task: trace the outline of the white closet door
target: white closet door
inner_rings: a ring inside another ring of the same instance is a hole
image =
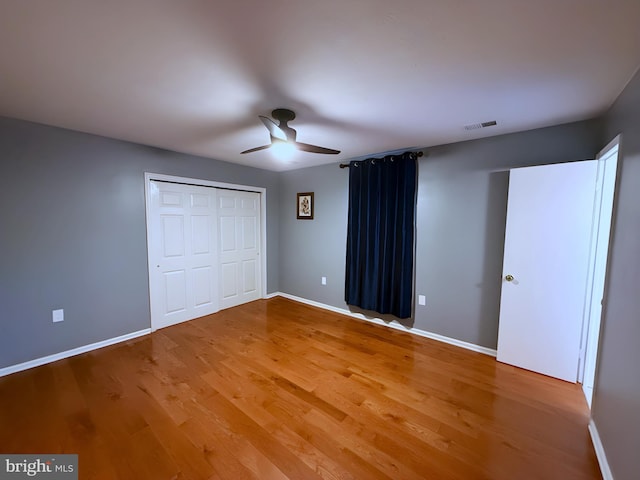
[[[149,241],[151,322],[154,330],[219,311],[218,290],[218,281],[216,190],[211,188],[155,181],[150,181],[150,192]]]
[[[218,190],[218,212],[220,279],[220,308],[227,308],[261,298],[261,275],[260,248],[260,197],[259,193],[228,190]]]

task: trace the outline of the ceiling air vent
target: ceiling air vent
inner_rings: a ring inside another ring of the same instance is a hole
[[[474,130],[478,129],[485,128],[497,125],[497,121],[489,121],[487,122],[478,123],[466,125],[464,127],[465,130]]]

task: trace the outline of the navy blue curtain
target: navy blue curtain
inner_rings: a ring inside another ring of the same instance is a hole
[[[416,197],[417,159],[413,152],[397,156],[388,156],[383,159],[373,159],[349,162],[349,197],[345,297],[347,304],[384,314],[391,314],[399,318],[411,317],[413,287],[414,225]]]

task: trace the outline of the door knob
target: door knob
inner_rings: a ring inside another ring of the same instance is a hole
[[[505,276],[505,280],[509,282],[513,281],[514,279],[514,277],[512,275],[508,274]]]

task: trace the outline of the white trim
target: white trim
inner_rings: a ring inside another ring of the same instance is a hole
[[[346,309],[336,307],[300,297],[281,292],[272,294],[267,298],[271,298],[278,296],[309,305],[349,316],[357,319],[366,321],[405,332],[424,337],[480,353],[495,357],[497,356],[497,350],[466,342],[460,340],[415,328],[406,327],[395,320],[391,322],[386,322],[382,319],[369,317],[359,313],[352,312]]]
[[[277,297],[283,295],[279,292],[273,292],[275,293],[270,293],[263,296],[264,299],[269,299]]]
[[[83,346],[44,357],[39,358],[22,363],[6,367],[0,369],[0,377],[8,375],[43,365],[91,351],[99,349],[108,346],[127,341],[142,336],[147,335],[151,333],[151,328],[141,330]]]
[[[267,215],[267,192],[266,188],[262,188],[259,190],[260,198],[260,206],[261,210],[260,214],[261,234],[261,247],[260,251],[261,259],[261,272],[262,276],[261,283],[261,296],[266,295],[267,289]]]
[[[193,178],[170,175],[145,172],[145,182],[147,183],[151,180],[155,180],[176,183],[182,183],[197,186],[207,186],[211,187],[236,190],[256,192],[262,193],[266,192],[266,188],[253,186],[227,183]]]
[[[613,152],[611,151],[615,148],[619,150],[622,136],[622,134],[619,134],[615,137],[603,148],[601,150],[598,154],[598,157],[603,156],[611,155]]]
[[[147,239],[148,272],[149,290],[148,294],[151,302],[151,277],[153,274],[151,258],[150,259],[151,251],[149,247],[150,231],[150,224],[149,220],[151,213],[150,184],[151,180],[155,180],[176,183],[182,183],[192,185],[253,192],[260,194],[261,249],[261,289],[260,296],[266,299],[267,283],[267,200],[266,198],[267,189],[263,187],[235,184],[170,175],[145,172],[144,177],[145,209],[145,215]],[[150,322],[151,330],[154,331],[150,310]]]
[[[605,310],[603,304],[608,286],[609,257],[613,241],[613,226],[616,207],[617,183],[619,166],[621,133],[608,143],[596,156],[598,163],[598,172],[593,213],[588,279],[585,291],[585,296],[578,376],[578,380],[581,384],[589,409],[592,409],[592,401],[595,389],[595,379],[598,362],[598,347]],[[610,192],[609,187],[613,187],[610,212],[601,205],[605,200],[605,193]],[[594,297],[598,293],[602,293],[599,317],[593,309]],[[607,229],[609,234],[606,238],[606,248],[603,252],[604,244],[602,234]],[[604,270],[599,272],[598,263],[604,259]],[[595,277],[597,270],[602,276]],[[598,289],[602,280],[602,290]]]
[[[582,388],[583,393],[589,409],[590,410],[592,409],[593,391],[593,387],[586,386],[584,382],[584,381],[581,383],[579,382]]]
[[[606,456],[605,451],[600,438],[599,434],[593,419],[591,419],[588,427],[596,455],[600,468],[603,480],[615,480],[610,469]]]

